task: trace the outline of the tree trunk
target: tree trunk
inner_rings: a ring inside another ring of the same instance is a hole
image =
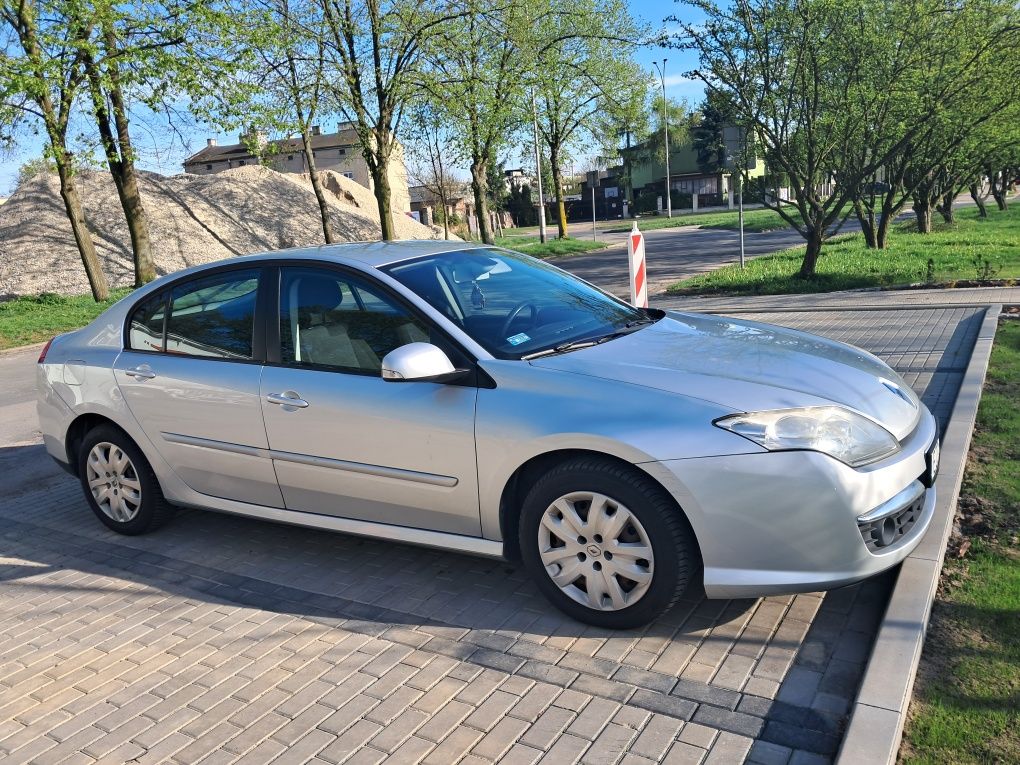
[[[820,255],[823,242],[824,226],[820,225],[809,227],[805,255],[799,273],[799,278],[806,279],[811,279],[815,277],[817,261]]]
[[[944,222],[952,225],[955,221],[955,216],[953,204],[955,196],[952,192],[947,192],[941,199],[937,205],[936,209],[942,217]]]
[[[380,218],[381,237],[383,241],[391,241],[396,239],[395,229],[392,217],[391,204],[391,192],[388,173],[388,160],[383,164],[376,163],[372,171],[374,191],[378,207]]]
[[[1001,185],[1000,182],[1000,172],[993,171],[989,170],[988,174],[991,194],[999,210],[1004,212],[1007,208],[1007,181],[1004,173],[1001,173]]]
[[[972,183],[969,187],[970,194],[978,209],[979,218],[987,218],[988,216],[987,210],[985,204],[985,196],[981,194],[978,183]]]
[[[72,230],[90,285],[91,292],[96,303],[109,299],[109,286],[101,268],[92,238],[86,224],[80,197],[74,183],[74,179],[68,166],[66,155],[56,161],[57,169],[60,182],[60,192]]]
[[[111,26],[102,29],[106,56],[111,59],[105,84],[100,68],[91,54],[84,55],[84,64],[95,116],[109,170],[114,182],[131,240],[134,264],[134,286],[139,287],[156,277],[149,227],[139,188],[126,104],[120,83],[120,74],[116,57],[118,50],[116,35]],[[107,108],[107,96],[113,111]]]
[[[876,221],[873,208],[855,200],[853,204],[854,211],[862,229],[866,243],[866,246],[870,249],[879,249],[878,243]]]
[[[311,134],[306,124],[302,124],[302,137],[304,158],[309,171],[309,176],[319,209],[325,243],[330,244],[335,242],[330,223],[329,206],[321,183],[321,179],[315,164],[314,152],[311,143]]]
[[[121,174],[121,183],[118,189],[131,237],[135,270],[135,287],[140,286],[156,278],[156,274],[148,223],[139,188],[126,106],[115,61],[111,70],[110,96],[119,147]],[[104,29],[109,55],[115,52],[116,40],[112,29]]]
[[[118,125],[118,137],[114,139],[102,96],[94,95],[94,111],[108,165],[125,218],[132,246],[134,273],[134,286],[139,287],[156,278],[149,228],[138,184],[137,175],[131,155],[133,148],[128,137],[126,147],[127,126],[126,121]]]
[[[931,233],[931,208],[930,204],[927,200],[915,199],[912,208],[916,216],[918,233],[925,234]]]
[[[478,220],[479,234],[482,241],[487,244],[494,244],[488,216],[488,205],[486,193],[488,183],[487,172],[487,161],[477,156],[473,160],[470,168],[472,177],[472,188],[475,204],[475,212]]]
[[[886,247],[888,234],[891,223],[895,216],[884,211],[879,220],[876,235],[876,248],[883,251]]]
[[[391,241],[396,239],[391,207],[391,191],[388,172],[389,168],[390,146],[384,146],[380,140],[378,132],[375,132],[375,151],[368,147],[363,147],[363,154],[369,169],[373,184],[373,193],[376,199],[380,218],[381,240],[386,241]]]
[[[558,238],[563,239],[568,238],[568,233],[562,177],[562,172],[559,160],[559,152],[557,146],[550,146],[550,168],[552,176],[557,207],[557,216]]]

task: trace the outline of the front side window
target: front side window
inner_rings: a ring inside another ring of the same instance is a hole
[[[163,351],[165,305],[166,292],[161,292],[144,300],[134,311],[129,322],[128,348],[133,350],[150,351]]]
[[[166,335],[166,352],[176,354],[242,360],[251,360],[253,352],[254,319],[260,271],[253,269],[231,271],[187,282],[172,289]]]
[[[573,343],[588,341],[625,331],[651,321],[648,315],[571,276],[540,261],[521,254],[497,249],[474,249],[443,253],[391,265],[383,269],[442,313],[496,358],[517,359]]]
[[[304,366],[324,367],[341,371],[380,374],[382,358],[392,350],[412,342],[428,342],[429,332],[425,325],[382,291],[360,279],[333,270],[295,267],[282,269],[280,330],[282,363]]]

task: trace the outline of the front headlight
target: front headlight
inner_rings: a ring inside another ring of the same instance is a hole
[[[850,410],[834,405],[758,412],[729,416],[715,421],[716,425],[749,439],[771,451],[788,450],[812,450],[827,454],[853,467],[859,467],[894,454],[900,449],[896,438],[884,428],[869,419]]]

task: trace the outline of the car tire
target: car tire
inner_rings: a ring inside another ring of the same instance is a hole
[[[99,425],[85,435],[78,453],[78,473],[87,502],[101,522],[115,532],[126,535],[141,535],[155,530],[172,518],[176,509],[165,499],[157,478],[145,456],[126,433],[113,425]]]
[[[700,562],[696,543],[683,512],[663,488],[642,471],[605,458],[583,457],[563,462],[542,476],[529,490],[521,508],[519,543],[524,565],[544,595],[561,610],[581,622],[609,629],[624,629],[642,626],[667,611],[685,593]],[[651,558],[634,557],[651,548]]]

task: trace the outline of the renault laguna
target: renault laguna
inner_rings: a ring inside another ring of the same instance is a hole
[[[882,361],[862,350],[805,333],[733,318],[635,308],[547,263],[503,249],[448,241],[335,245],[242,257],[174,273],[133,292],[83,329],[53,338],[38,360],[39,416],[47,451],[81,481],[87,503],[101,522],[120,534],[146,534],[168,521],[180,505],[479,555],[519,559],[548,599],[577,620],[613,629],[640,626],[665,611],[692,585],[714,598],[739,598],[840,587],[897,565],[917,545],[932,516],[939,447],[935,420],[904,381]]]

